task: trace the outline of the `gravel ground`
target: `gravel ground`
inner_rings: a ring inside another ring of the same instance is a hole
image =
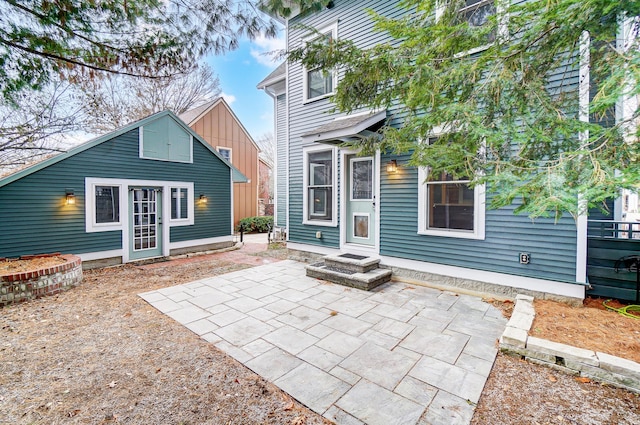
[[[148,305],[136,294],[286,258],[286,250],[269,250],[248,244],[243,250],[142,267],[130,265],[86,272],[83,285],[59,295],[5,308],[0,311],[0,424],[92,424],[113,423],[140,424],[323,424],[328,422],[194,334]],[[572,377],[507,356],[499,355],[476,410],[472,424],[640,424],[640,399],[636,394],[590,382],[581,382]]]

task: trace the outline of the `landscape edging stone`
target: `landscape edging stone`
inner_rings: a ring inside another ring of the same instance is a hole
[[[519,294],[516,298],[516,303],[511,317],[500,340],[500,350],[508,354],[519,355],[534,363],[546,366],[567,373],[587,377],[594,380],[629,390],[636,393],[640,393],[640,364],[632,361],[607,354],[575,347],[534,337],[528,335],[535,316],[535,311],[533,305],[533,297]]]

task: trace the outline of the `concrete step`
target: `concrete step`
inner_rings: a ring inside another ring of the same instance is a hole
[[[360,273],[365,273],[378,267],[380,260],[375,258],[351,254],[343,253],[344,254],[329,255],[324,257],[324,263],[327,267]]]
[[[393,271],[386,269],[381,269],[377,268],[362,272],[355,271],[342,268],[329,266],[323,262],[312,264],[306,266],[306,275],[310,277],[318,278],[346,286],[364,290],[370,290],[390,280]]]

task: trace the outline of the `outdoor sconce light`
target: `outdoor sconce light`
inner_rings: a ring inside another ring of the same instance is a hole
[[[72,189],[65,189],[66,199],[66,205],[75,205],[76,202],[75,197],[74,190]]]
[[[392,160],[388,162],[386,170],[387,170],[387,173],[391,174],[395,174],[397,171],[397,162],[396,160]]]
[[[201,193],[199,197],[199,202],[202,204],[206,204],[208,200],[208,199],[205,195]]]

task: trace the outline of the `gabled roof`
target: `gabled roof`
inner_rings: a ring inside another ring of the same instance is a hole
[[[264,89],[269,86],[286,79],[286,61],[280,64],[279,66],[260,82],[256,85],[258,89]]]
[[[167,116],[175,121],[197,141],[203,145],[212,153],[226,164],[232,171],[232,179],[234,182],[245,183],[249,181],[245,176],[231,164],[224,159],[216,150],[207,143],[188,126],[174,114],[170,111],[166,110],[161,112],[156,113],[106,134],[90,140],[75,147],[64,153],[53,156],[24,169],[0,179],[0,187],[4,186],[75,155],[101,144],[130,131]]]
[[[180,114],[178,117],[189,126],[193,125],[195,123],[216,107],[217,105],[222,104],[230,113],[239,126],[257,150],[259,152],[261,151],[259,147],[256,143],[253,138],[233,111],[229,105],[222,96],[211,102]]]
[[[350,116],[336,118],[335,120],[314,129],[306,133],[301,136],[303,142],[323,142],[340,143],[348,140],[354,137],[365,137],[369,135],[366,130],[379,123],[386,118],[386,110],[376,112],[372,112]]]

